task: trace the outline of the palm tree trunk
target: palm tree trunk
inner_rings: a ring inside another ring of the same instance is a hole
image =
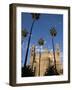
[[[34,51],[33,60],[32,64],[32,68],[33,70],[33,66],[35,61],[35,49]]]
[[[50,67],[50,59],[49,57],[49,62],[48,67]]]
[[[27,49],[25,58],[24,67],[26,67],[28,54],[29,50],[29,48],[31,37],[33,27],[35,20],[33,20],[32,25],[30,31],[30,33],[28,41]]]
[[[41,57],[41,51],[40,49],[39,56],[39,77],[40,75],[40,69]]]
[[[55,71],[56,69],[56,62],[55,53],[54,42],[53,38],[52,36],[52,40],[53,50],[54,59]]]

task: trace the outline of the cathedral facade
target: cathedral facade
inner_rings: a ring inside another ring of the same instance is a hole
[[[54,65],[54,58],[53,51],[47,51],[49,50],[45,48],[43,52],[36,52],[36,47],[33,45],[31,48],[30,53],[31,51],[30,56],[30,65],[35,73],[35,76],[44,76],[44,75],[46,71],[49,67]],[[58,46],[55,51],[56,65],[57,70],[59,74],[62,74],[61,69],[62,71],[63,67],[61,63],[60,56],[60,50]]]

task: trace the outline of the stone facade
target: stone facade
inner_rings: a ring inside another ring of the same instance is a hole
[[[45,73],[48,67],[54,65],[54,59],[53,52],[52,51],[48,51],[48,49],[45,49],[42,53],[41,51],[41,55],[40,62],[39,61],[39,57],[40,53],[38,52],[36,52],[35,46],[32,46],[31,51],[30,60],[30,64],[33,70],[34,72],[35,70],[35,76],[44,76]],[[62,65],[60,61],[60,52],[59,48],[56,48],[55,55],[56,60],[56,64],[57,72],[58,70],[59,74],[63,74],[61,73]],[[39,62],[40,63],[40,67],[39,64]],[[40,75],[39,73],[40,71]]]

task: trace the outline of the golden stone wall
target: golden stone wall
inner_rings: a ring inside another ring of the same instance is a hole
[[[35,46],[32,46],[31,51],[30,60],[30,64],[33,69],[35,72],[36,77],[37,76],[45,76],[44,75],[46,71],[49,66],[50,64],[50,66],[54,65],[54,60],[53,57],[54,59],[53,52],[51,52],[46,49],[45,50],[45,51],[41,53],[40,66],[40,75],[39,74],[39,53],[37,52],[35,52]],[[59,73],[60,73],[60,69],[62,66],[62,64],[60,62],[60,53],[61,52],[57,51],[55,53],[56,62],[56,66]]]

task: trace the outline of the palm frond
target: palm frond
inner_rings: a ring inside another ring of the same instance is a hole
[[[32,18],[35,20],[38,20],[40,18],[40,14],[38,13],[30,13],[32,14]]]
[[[29,32],[25,29],[23,29],[22,32],[22,37],[27,37],[28,33]]]
[[[39,46],[40,45],[44,45],[44,39],[40,38],[38,41]]]
[[[57,34],[57,32],[55,28],[53,26],[50,30],[50,34],[53,36],[56,36]]]

